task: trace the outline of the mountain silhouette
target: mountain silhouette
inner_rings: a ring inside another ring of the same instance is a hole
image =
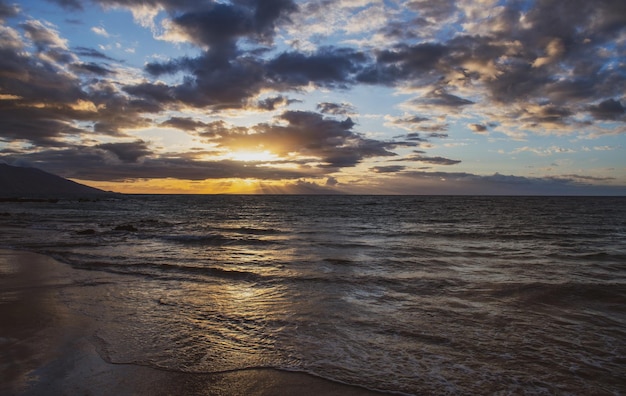
[[[18,167],[0,163],[0,197],[40,197],[76,195],[86,195],[107,194],[105,191],[74,182],[56,175],[48,173],[40,169],[27,167]]]

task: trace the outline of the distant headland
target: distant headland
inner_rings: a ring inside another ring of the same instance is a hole
[[[21,167],[0,163],[0,199],[6,200],[9,199],[48,199],[57,197],[74,196],[88,196],[110,194],[114,194],[96,188],[90,187],[32,167]]]

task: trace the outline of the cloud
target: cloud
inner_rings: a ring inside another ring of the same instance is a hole
[[[387,48],[373,48],[371,52],[345,47],[317,47],[310,51],[287,51],[270,58],[258,56],[250,51],[244,57],[239,49],[240,39],[271,43],[277,28],[288,26],[289,19],[298,18],[298,11],[311,15],[330,14],[329,4],[320,3],[303,5],[299,8],[287,1],[268,3],[266,17],[260,17],[260,3],[254,2],[213,5],[207,8],[197,9],[186,4],[177,8],[186,11],[174,18],[172,23],[191,41],[206,48],[206,52],[195,59],[182,58],[163,63],[149,63],[145,70],[153,76],[169,73],[187,72],[189,77],[183,84],[166,87],[171,100],[199,107],[209,106],[218,109],[245,107],[247,101],[266,89],[282,91],[298,89],[310,85],[329,88],[348,88],[358,83],[398,87],[423,87],[425,93],[408,102],[415,108],[447,112],[473,106],[478,109],[517,108],[517,112],[493,112],[479,124],[499,123],[502,128],[510,128],[519,113],[524,114],[524,129],[535,132],[544,127],[573,132],[576,126],[575,117],[582,109],[595,110],[584,101],[624,91],[623,79],[615,80],[615,73],[603,67],[604,61],[596,54],[610,38],[607,32],[616,33],[623,18],[614,15],[621,7],[609,0],[593,8],[578,2],[559,6],[559,11],[568,22],[559,22],[555,28],[546,16],[556,10],[551,2],[537,3],[526,9],[513,2],[494,7],[489,13],[477,6],[448,1],[437,3],[414,1],[406,5],[425,25],[434,29],[437,24],[459,22],[471,33],[474,29],[482,34],[443,35],[417,44],[397,43]],[[414,31],[414,19],[395,19],[388,22],[407,31]],[[161,6],[171,10],[176,8],[171,2],[159,2]],[[580,9],[588,10],[589,16],[580,15]],[[470,87],[474,95],[465,96]],[[263,108],[270,102],[258,104]],[[480,18],[481,24],[472,24]]]
[[[98,27],[92,27],[90,30],[97,35],[108,38],[110,35],[105,29],[105,28],[97,26]]]
[[[355,114],[356,110],[351,104],[347,103],[341,103],[341,104],[329,102],[321,102],[317,104],[317,110],[324,114],[339,115]]]
[[[281,95],[277,95],[279,96],[269,97],[264,99],[257,102],[257,107],[262,110],[271,111],[294,102],[286,97]]]
[[[417,132],[413,132],[411,133],[407,133],[404,138],[409,141],[423,142],[427,142],[429,140],[419,135],[421,134]]]
[[[83,74],[94,74],[100,76],[105,76],[115,74],[115,72],[107,68],[96,63],[90,62],[77,62],[69,65],[69,69],[76,73]]]
[[[409,125],[412,127],[416,124],[421,124],[426,121],[429,121],[429,118],[425,117],[417,116],[409,116],[405,117],[393,119],[392,123],[397,125],[401,125],[404,126]]]
[[[198,121],[188,117],[173,117],[161,123],[160,126],[171,127],[186,131],[194,131],[200,128],[207,126],[209,124],[199,121]]]
[[[247,101],[262,91],[268,84],[265,79],[262,67],[257,60],[249,59],[230,59],[219,53],[208,52],[194,59],[186,58],[166,63],[151,63],[146,66],[146,70],[153,75],[157,75],[187,70],[191,70],[192,75],[187,78],[180,84],[171,86],[160,82],[154,83],[146,82],[133,86],[127,86],[124,90],[135,95],[164,102],[180,102],[195,107],[207,107],[211,106],[217,109],[244,107]]]
[[[71,11],[74,11],[83,10],[82,1],[80,0],[47,0],[49,1],[57,4],[62,7]]]
[[[453,108],[465,106],[475,103],[470,100],[462,98],[447,92],[443,89],[436,89],[423,96],[423,97],[412,100],[413,104],[421,106],[425,105],[430,106],[438,107]]]
[[[43,51],[47,49],[54,48],[65,50],[67,50],[67,40],[60,37],[59,32],[50,24],[37,20],[32,19],[20,24],[20,26],[24,29],[26,37],[32,41],[39,51]]]
[[[402,194],[424,194],[503,195],[622,195],[626,192],[626,188],[590,184],[589,182],[598,182],[592,177],[571,177],[575,175],[556,177],[527,177],[501,174],[497,172],[491,175],[479,175],[463,172],[406,171],[397,174],[395,180],[386,180],[388,188],[395,193]]]
[[[357,77],[358,81],[373,84],[394,84],[400,81],[411,79],[413,83],[417,83],[432,82],[439,77],[438,64],[447,51],[447,46],[437,43],[425,43],[412,46],[400,44],[389,50],[381,50],[376,53],[376,63],[364,69]]]
[[[600,120],[617,120],[624,117],[626,113],[626,109],[621,103],[621,102],[614,99],[608,99],[601,102],[597,105],[592,105],[588,107],[589,112],[592,114],[595,119]]]
[[[0,21],[17,16],[19,14],[20,10],[19,6],[16,4],[5,4],[5,2],[4,1],[0,1]]]
[[[145,82],[135,86],[126,86],[126,91],[142,97],[168,102],[178,101],[196,107],[212,107],[220,109],[245,107],[250,98],[257,96],[262,90],[269,89],[284,91],[296,90],[311,84],[327,87],[347,86],[364,58],[362,54],[348,49],[328,47],[311,54],[305,54],[294,52],[284,52],[267,61],[261,59],[246,57],[235,57],[230,52],[224,53],[210,50],[195,58],[181,58],[162,63],[155,62],[146,65],[146,71],[153,76],[189,71],[191,75],[180,84],[171,86],[160,83]]]
[[[569,123],[569,117],[573,115],[572,111],[565,107],[561,107],[550,104],[540,105],[528,105],[520,116],[520,121],[524,123],[529,128],[541,127],[545,128],[550,127],[561,127]]]
[[[147,143],[142,140],[138,140],[134,142],[118,143],[108,143],[96,145],[95,147],[109,152],[115,155],[120,161],[130,163],[135,163],[142,157],[148,156],[152,153],[149,149]]]
[[[438,156],[431,157],[419,154],[394,160],[395,161],[410,161],[427,163],[437,165],[454,165],[458,164],[462,162],[461,160],[454,160]]]
[[[242,38],[253,39],[259,42],[268,42],[273,37],[277,21],[281,19],[285,20],[288,14],[298,9],[291,0],[259,0],[257,1],[238,1],[231,4],[223,3],[215,3],[205,8],[187,12],[177,16],[172,21],[172,28],[192,42],[200,46],[205,46],[216,52],[232,50],[237,39]]]
[[[166,155],[158,156],[151,156],[140,161],[133,160],[138,154],[147,152],[140,141],[125,146],[119,145],[101,147],[75,146],[52,150],[42,150],[26,154],[0,154],[0,159],[10,164],[18,161],[23,165],[37,165],[50,172],[66,177],[96,181],[124,181],[138,179],[162,179],[171,178],[185,180],[196,180],[238,178],[251,178],[265,180],[299,179],[316,175],[315,172],[300,170],[274,168],[257,164],[230,160],[210,161],[201,161],[179,154],[170,157]],[[125,160],[120,159],[118,155],[122,156]]]
[[[396,173],[405,170],[406,168],[405,166],[395,165],[391,165],[389,166],[379,166],[373,167],[370,169],[374,172],[379,173]]]
[[[475,133],[480,134],[484,134],[488,133],[488,129],[486,125],[481,124],[477,124],[473,123],[475,124],[469,124],[468,127],[471,130]]]
[[[9,30],[0,30],[0,86],[11,94],[11,100],[0,100],[0,138],[28,142],[43,147],[59,147],[65,144],[63,139],[69,136],[77,136],[91,132],[116,136],[123,135],[122,129],[149,125],[149,119],[142,114],[160,112],[163,108],[154,102],[129,97],[120,92],[117,84],[104,78],[116,75],[116,71],[105,65],[77,61],[77,56],[68,49],[67,44],[50,25],[40,21],[30,20],[20,25],[25,30],[25,35],[35,46],[37,54],[22,50],[28,46],[20,36]],[[81,75],[98,77],[94,79],[81,80]]]
[[[189,118],[173,117],[161,123],[161,126],[178,128],[203,138],[205,142],[216,145],[220,150],[231,151],[269,151],[278,156],[277,160],[266,162],[275,163],[288,163],[322,169],[326,172],[336,169],[355,166],[367,158],[396,156],[391,150],[398,146],[411,146],[406,142],[382,141],[367,138],[353,130],[355,123],[349,118],[338,120],[325,117],[319,113],[300,111],[286,111],[275,118],[274,123],[262,123],[247,127],[229,125],[224,121],[203,122]]]
[[[282,157],[297,155],[308,158],[313,162],[321,162],[320,167],[325,168],[336,168],[351,167],[356,165],[366,158],[377,157],[395,156],[396,154],[390,150],[398,145],[398,143],[386,142],[366,138],[352,130],[355,125],[350,118],[341,121],[328,118],[316,113],[300,111],[286,111],[277,118],[278,123],[268,124],[259,124],[250,129],[235,128],[218,132],[217,137],[208,140],[231,150],[260,150],[267,149]]]
[[[325,184],[327,185],[325,186],[335,186],[339,184],[338,180],[335,178],[331,176],[332,177],[328,177]]]
[[[615,180],[615,178],[613,177],[600,177],[584,175],[572,174],[561,175],[562,179],[563,178],[582,181],[588,181],[595,182],[599,181],[601,182]]]
[[[553,146],[545,148],[540,148],[534,147],[524,146],[516,149],[511,152],[511,154],[516,154],[524,152],[530,152],[535,154],[539,156],[550,156],[554,154],[567,154],[576,152],[573,149],[556,146]]]
[[[81,46],[73,48],[74,53],[79,56],[83,56],[88,57],[101,59],[110,61],[114,61],[116,60],[112,58],[101,52],[94,49],[85,47],[79,47]]]
[[[513,139],[535,134],[572,134],[584,137],[624,133],[626,123],[624,63],[626,27],[626,6],[622,0],[582,1],[444,1],[412,0],[396,6],[388,2],[345,1],[235,0],[228,2],[180,0],[93,0],[104,9],[123,8],[131,11],[137,23],[152,29],[156,39],[179,38],[193,47],[189,55],[146,64],[141,71],[88,47],[70,47],[55,25],[21,14],[19,7],[0,0],[0,19],[21,17],[13,24],[0,24],[0,140],[35,146],[54,160],[53,154],[73,152],[76,139],[92,142],[85,147],[94,163],[108,161],[136,176],[162,168],[172,175],[184,168],[199,176],[202,163],[216,169],[222,164],[227,175],[277,172],[277,168],[245,170],[243,166],[218,161],[205,163],[182,153],[166,157],[152,153],[147,143],[132,136],[132,129],[159,126],[177,128],[222,150],[245,148],[274,151],[293,167],[291,175],[296,178],[329,173],[379,157],[451,166],[461,161],[421,153],[405,158],[395,155],[396,147],[415,147],[432,139],[457,135],[460,124],[476,133],[496,132]],[[315,97],[314,111],[283,111],[295,101],[289,97],[309,91],[348,90],[356,85],[392,90],[408,99],[397,109],[407,114],[387,117],[385,126],[405,129],[408,133],[388,141],[369,138],[356,130],[357,109],[351,104],[328,101]],[[224,121],[206,122],[178,116],[187,110],[218,116],[231,109],[247,109],[258,118],[255,125],[233,126]],[[557,145],[545,148],[523,147],[514,152],[569,153]],[[90,3],[73,0],[52,0],[59,5],[75,12]],[[391,166],[370,167],[374,173],[405,173],[408,169]],[[109,34],[103,27],[93,27],[94,34]]]
[[[352,83],[355,75],[361,70],[362,64],[366,62],[366,57],[363,53],[347,48],[324,47],[313,53],[307,54],[296,52],[285,52],[279,55],[267,64],[267,72],[270,79],[287,88],[306,86],[310,83],[325,87],[346,87]]]

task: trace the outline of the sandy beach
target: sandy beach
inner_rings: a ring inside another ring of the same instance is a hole
[[[86,315],[70,310],[65,303],[63,291],[80,287],[82,298],[89,298],[86,284],[97,281],[93,273],[74,269],[47,256],[28,252],[0,250],[0,370],[0,395],[112,395],[169,395],[174,394],[203,395],[376,395],[380,393],[319,378],[308,374],[288,372],[272,369],[252,369],[205,374],[174,372],[127,364],[113,364],[104,360],[98,353],[96,331],[106,320],[93,321],[93,313]]]

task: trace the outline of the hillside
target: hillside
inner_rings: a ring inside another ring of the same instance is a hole
[[[94,188],[71,181],[56,175],[51,174],[35,168],[18,167],[0,163],[0,197],[46,197],[53,196],[55,197],[73,195],[85,195],[106,194],[105,191]]]

